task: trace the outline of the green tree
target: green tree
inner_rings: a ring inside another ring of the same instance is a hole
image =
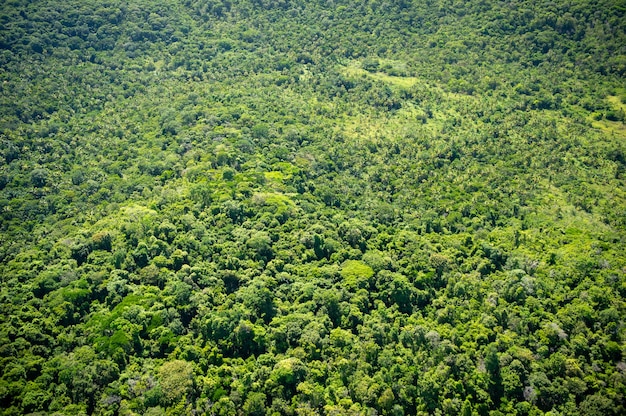
[[[188,362],[180,360],[174,360],[164,363],[159,370],[159,382],[162,393],[165,406],[169,406],[185,398],[193,392],[194,382],[194,374],[193,365]]]

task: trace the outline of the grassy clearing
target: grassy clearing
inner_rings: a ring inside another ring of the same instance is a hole
[[[595,120],[592,113],[588,118],[593,127],[613,136],[616,136],[622,139],[626,139],[626,123],[619,121],[613,121],[605,119]],[[615,111],[619,111],[626,112],[626,104],[624,104],[618,96],[608,96],[607,100]]]

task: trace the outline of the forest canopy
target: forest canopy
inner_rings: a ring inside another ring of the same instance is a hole
[[[10,0],[0,3],[0,415],[186,415],[617,415],[626,413],[626,83],[626,5],[623,1],[367,0],[106,0]]]

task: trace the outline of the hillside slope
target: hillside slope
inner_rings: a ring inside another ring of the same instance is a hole
[[[0,414],[170,414],[263,415],[418,414],[617,415],[626,412],[625,316],[626,276],[626,5],[619,1],[335,1],[65,0],[11,0],[0,6]]]

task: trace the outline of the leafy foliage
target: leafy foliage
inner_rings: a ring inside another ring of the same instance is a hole
[[[5,414],[415,414],[624,414],[626,366],[624,362],[626,158],[625,96],[626,54],[625,7],[614,1],[551,2],[319,0],[152,1],[11,0],[0,5],[0,413]]]

